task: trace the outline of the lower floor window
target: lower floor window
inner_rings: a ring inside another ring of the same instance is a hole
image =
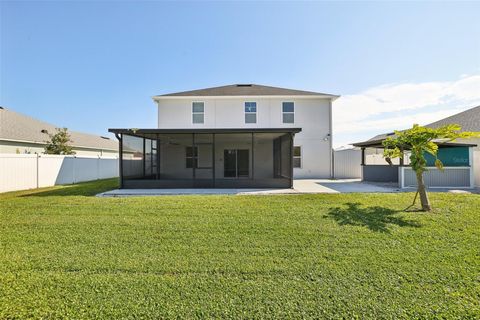
[[[198,168],[198,147],[194,146],[196,147],[186,147],[186,168]]]
[[[302,150],[301,146],[294,146],[293,159],[293,167],[296,168],[301,168],[302,166]]]

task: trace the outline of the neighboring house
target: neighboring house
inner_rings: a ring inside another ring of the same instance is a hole
[[[461,126],[463,131],[467,131],[480,132],[480,106],[478,106],[465,111],[427,125],[428,126],[433,128],[448,124],[457,124]],[[472,166],[474,167],[475,183],[476,186],[480,186],[480,138],[474,138],[470,139],[460,139],[457,141],[469,144],[474,144],[473,151],[473,161]]]
[[[440,172],[433,167],[433,159],[429,159],[429,163],[432,167],[430,171],[426,173],[426,184],[432,187],[467,187],[480,186],[480,138],[472,139],[460,139],[452,143],[440,144],[438,157],[444,162],[445,168],[445,172]],[[400,186],[406,187],[413,186],[416,182],[409,168],[403,167],[408,165],[408,155],[403,161],[396,159],[393,166],[388,165],[383,157],[382,141],[395,134],[392,132],[378,135],[364,142],[356,143],[353,145],[362,149],[362,172],[364,181],[391,182],[398,182]],[[480,105],[465,111],[427,125],[425,126],[435,128],[449,124],[457,124],[461,126],[463,131],[471,131],[480,132]]]
[[[49,139],[48,133],[52,134],[56,132],[57,126],[38,120],[2,107],[0,107],[0,153],[34,154],[36,153],[40,154],[44,152],[44,147]],[[69,130],[70,135],[72,140],[71,145],[78,156],[114,156],[118,155],[118,143],[110,138],[83,133]]]
[[[110,129],[120,139],[123,149],[137,149],[136,157],[124,157],[121,183],[123,187],[193,187],[197,186],[212,187],[291,187],[293,178],[332,178],[332,102],[339,96],[328,94],[250,84],[237,84],[225,86],[153,96],[158,106],[158,129]]]

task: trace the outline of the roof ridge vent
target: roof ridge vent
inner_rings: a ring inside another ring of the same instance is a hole
[[[240,87],[251,87],[254,85],[250,84],[238,84],[235,86]]]

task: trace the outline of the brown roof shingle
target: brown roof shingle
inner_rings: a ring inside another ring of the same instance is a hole
[[[335,99],[339,97],[338,95],[327,94],[323,93],[299,90],[275,87],[253,84],[235,84],[229,85],[195,90],[172,93],[154,96],[154,99],[163,97],[200,96],[297,96],[320,96],[329,97]]]

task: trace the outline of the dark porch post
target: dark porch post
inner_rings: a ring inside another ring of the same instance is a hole
[[[123,188],[123,134],[117,135],[119,134],[115,134],[115,135],[119,142],[119,188]]]
[[[212,162],[213,160],[212,167],[212,171],[213,187],[215,187],[215,180],[216,170],[215,164],[216,160],[215,149],[216,140],[215,142],[216,135],[217,134],[213,133],[213,137],[212,154]]]
[[[196,156],[195,149],[196,149],[195,140],[195,133],[193,133],[192,136],[192,147],[193,165],[193,170],[192,174],[193,176],[193,180],[197,179],[196,178],[196,168],[198,161],[198,152]]]
[[[145,178],[146,174],[146,162],[145,164],[146,160],[146,140],[147,139],[143,138],[143,159],[142,164],[143,162],[142,170],[143,174],[143,178]]]
[[[251,179],[254,180],[254,169],[255,171],[254,166],[254,134],[252,131],[251,136],[251,142],[252,154],[251,152],[252,156],[252,174]]]
[[[157,180],[160,179],[160,146],[161,148],[159,136],[160,135],[156,134],[156,160],[155,158],[156,164],[156,169],[157,167],[156,174],[156,178]]]
[[[365,164],[365,147],[362,147],[361,150],[361,159],[362,157],[361,161],[361,165],[364,166]]]

